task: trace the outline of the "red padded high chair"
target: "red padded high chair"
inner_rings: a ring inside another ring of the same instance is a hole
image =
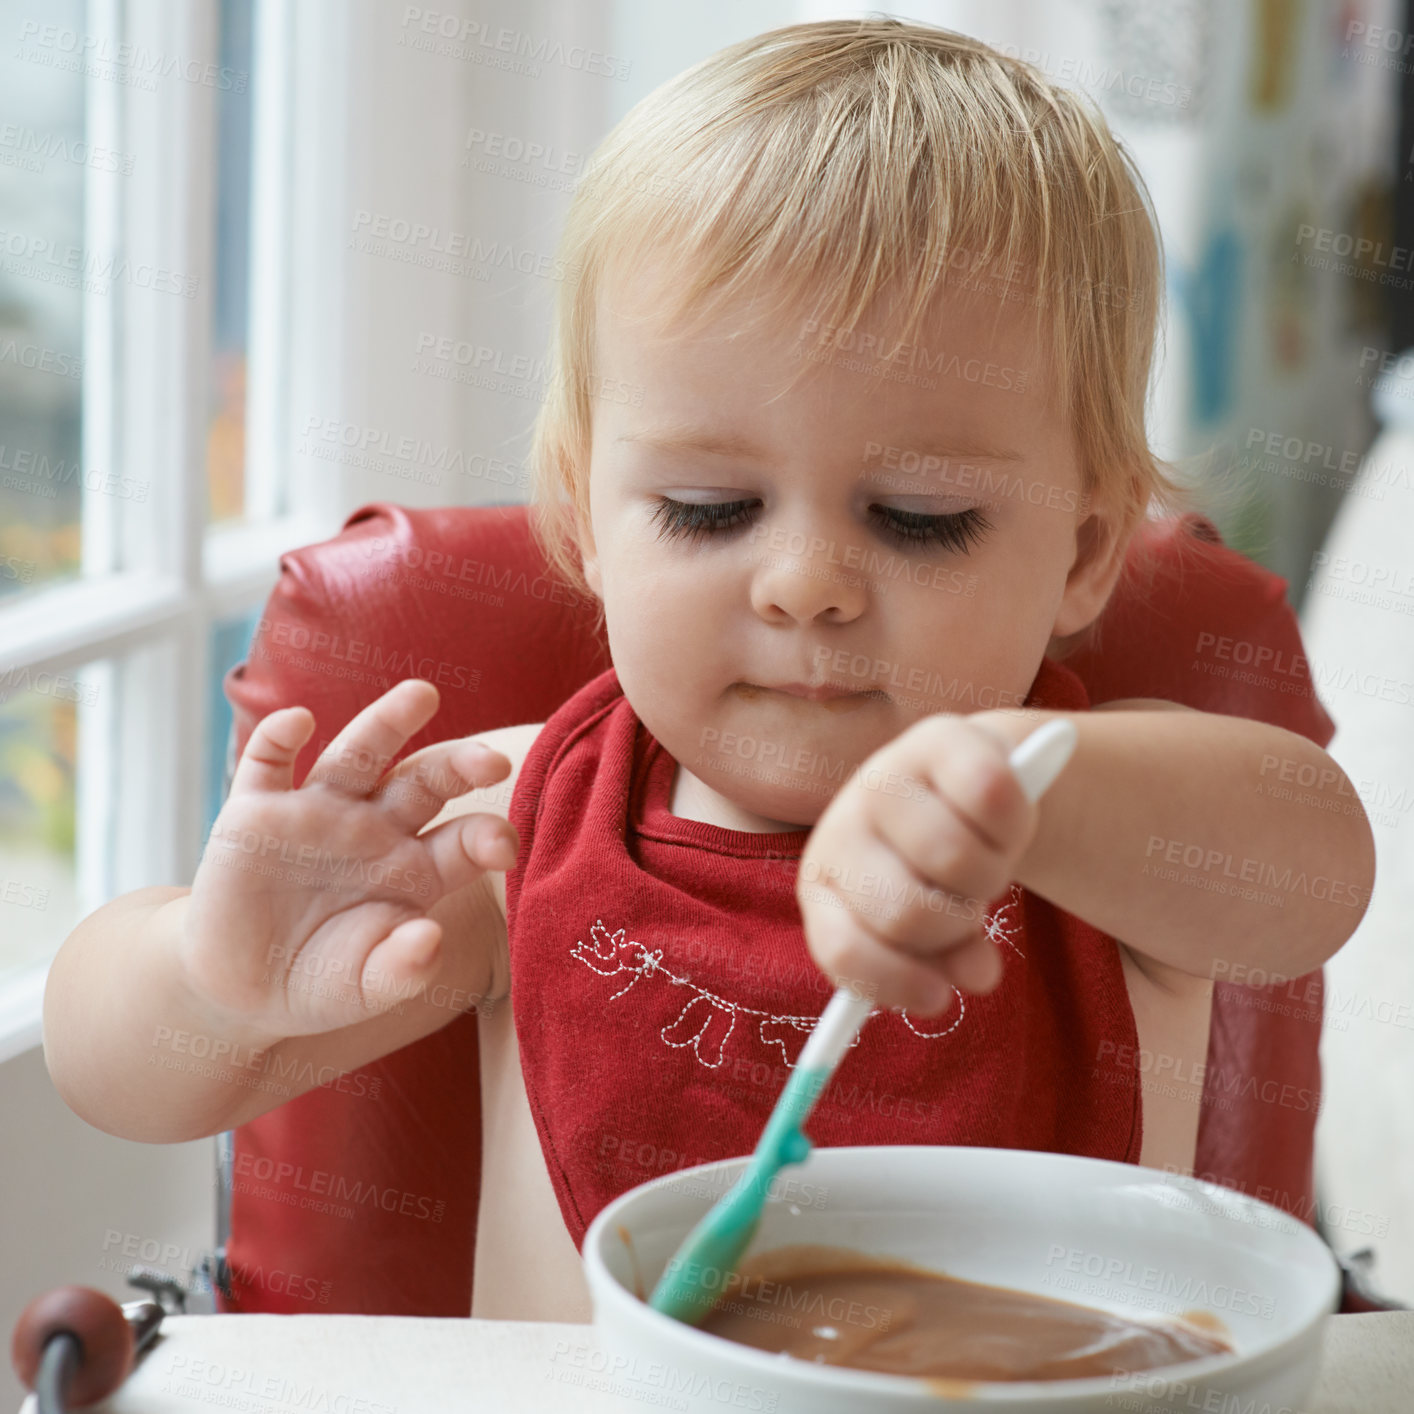
[[[225,676],[237,756],[258,719],[298,703],[314,712],[317,728],[296,762],[295,784],[355,714],[406,676],[428,677],[441,691],[441,709],[401,755],[446,738],[547,719],[575,690],[610,665],[605,637],[594,630],[594,614],[547,574],[523,505],[415,510],[377,501],[356,509],[333,539],[288,552],[244,661]],[[234,1130],[223,1311],[467,1316],[470,1312],[481,1146],[477,1016],[467,1011],[434,1034]],[[1082,678],[1093,702],[1148,696],[1277,724],[1325,746],[1335,727],[1303,677],[1292,692],[1263,684],[1300,677],[1306,660],[1283,580],[1224,545],[1210,520],[1193,513],[1173,522],[1145,522],[1092,645],[1063,659]],[[1217,982],[1195,1172],[1313,1220],[1313,1154],[1322,991],[1320,971],[1260,988]],[[337,1190],[352,1219],[303,1202]],[[1233,670],[1235,661],[1260,651],[1264,674]]]

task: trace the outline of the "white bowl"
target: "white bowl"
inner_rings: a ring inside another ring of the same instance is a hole
[[[687,1231],[741,1173],[746,1157],[679,1170],[625,1192],[596,1215],[582,1249],[604,1375],[637,1405],[715,1414],[734,1409],[769,1414],[846,1414],[942,1407],[1012,1413],[1083,1409],[1139,1414],[1171,1409],[1300,1408],[1318,1375],[1323,1321],[1339,1305],[1340,1273],[1332,1253],[1312,1229],[1271,1205],[1219,1186],[1122,1163],[1021,1150],[925,1146],[817,1148],[804,1165],[778,1175],[751,1252],[809,1242],[906,1259],[951,1275],[1143,1318],[1207,1309],[1223,1321],[1235,1352],[1140,1373],[1075,1380],[976,1383],[961,1396],[945,1400],[923,1380],[819,1364],[751,1348],[665,1317],[634,1295],[636,1279],[649,1292]]]

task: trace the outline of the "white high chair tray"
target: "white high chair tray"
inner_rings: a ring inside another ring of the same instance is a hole
[[[204,1315],[166,1318],[159,1336],[121,1390],[108,1401],[87,1407],[91,1414],[206,1414],[214,1408],[327,1409],[346,1414],[463,1414],[470,1408],[495,1410],[499,1414],[608,1414],[637,1406],[672,1405],[671,1398],[655,1400],[651,1372],[613,1374],[588,1325],[470,1319],[349,1316]],[[1300,1414],[1407,1414],[1414,1385],[1414,1311],[1333,1316],[1328,1323],[1322,1375],[1314,1396]],[[30,1396],[20,1414],[33,1414],[36,1402]]]

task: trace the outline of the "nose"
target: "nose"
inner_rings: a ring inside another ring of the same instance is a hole
[[[856,619],[866,608],[870,591],[865,576],[846,562],[847,558],[857,563],[858,556],[847,556],[847,544],[827,533],[765,526],[751,549],[755,564],[751,592],[752,607],[764,619],[777,623],[789,619],[803,624],[817,622],[845,623]]]

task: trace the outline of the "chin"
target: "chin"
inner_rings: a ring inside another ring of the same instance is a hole
[[[719,772],[698,771],[699,778],[738,808],[760,818],[783,823],[785,829],[810,829],[815,824],[838,788],[823,780],[801,789],[785,781],[773,785],[768,777],[744,783],[743,777],[728,770]]]

